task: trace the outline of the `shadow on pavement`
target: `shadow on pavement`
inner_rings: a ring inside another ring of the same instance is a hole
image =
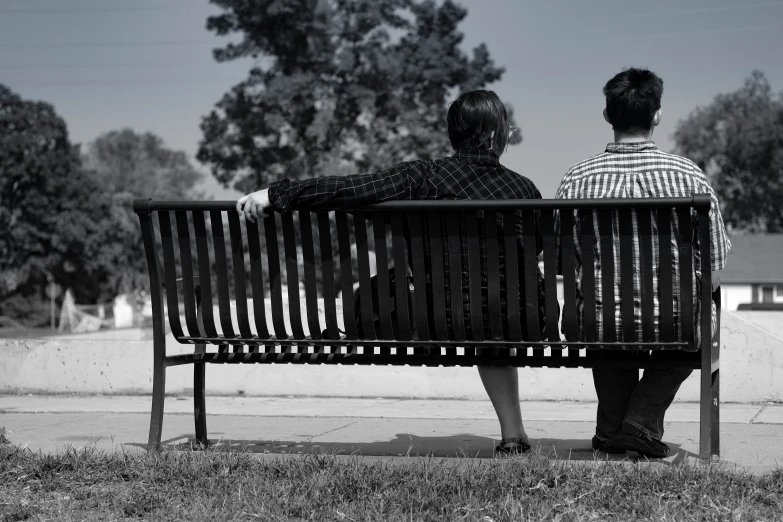
[[[367,442],[343,442],[227,439],[209,439],[209,451],[230,451],[260,454],[285,454],[294,455],[313,454],[379,456],[411,456],[493,458],[495,445],[500,441],[491,438],[473,435],[469,433],[438,437],[426,437],[400,432],[392,440]],[[532,439],[532,448],[557,460],[580,461],[608,461],[617,462],[628,461],[632,462],[649,460],[631,452],[617,455],[594,452],[588,439],[546,439]],[[164,449],[178,451],[200,451],[202,447],[192,434],[184,434],[161,442]],[[671,443],[671,455],[666,459],[648,459],[664,465],[680,465],[699,456]],[[143,443],[132,443],[131,446],[146,448]]]

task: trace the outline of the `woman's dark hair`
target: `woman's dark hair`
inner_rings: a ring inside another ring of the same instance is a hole
[[[450,105],[447,118],[449,138],[452,146],[455,150],[466,147],[491,149],[499,156],[505,151],[509,137],[509,124],[507,112],[505,107],[499,98],[493,91],[485,90],[474,90],[462,94]]]
[[[622,132],[637,131],[649,131],[652,127],[654,115],[661,107],[661,99],[663,91],[663,80],[648,69],[630,68],[613,77],[604,87],[603,91],[606,98],[606,105],[607,117],[614,130]]]

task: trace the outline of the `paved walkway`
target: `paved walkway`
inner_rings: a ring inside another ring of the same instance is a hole
[[[489,401],[304,398],[207,397],[207,407],[209,436],[212,446],[239,449],[262,454],[325,452],[384,456],[418,455],[490,457],[499,437],[498,424]],[[57,452],[69,445],[78,448],[92,445],[107,451],[144,451],[148,432],[151,398],[147,396],[36,396],[0,395],[0,427],[5,427],[10,441],[33,451]],[[760,473],[783,467],[783,404],[723,404],[721,408],[721,460],[724,465]],[[527,431],[533,444],[561,459],[592,461],[598,459],[623,460],[636,454],[616,457],[593,453],[589,445],[594,428],[595,403],[553,402],[522,402],[522,409]],[[662,463],[673,464],[695,461],[698,452],[699,416],[697,403],[675,403],[668,412],[665,439],[672,449],[672,455]],[[163,440],[167,447],[186,449],[194,436],[192,399],[183,397],[166,397]]]

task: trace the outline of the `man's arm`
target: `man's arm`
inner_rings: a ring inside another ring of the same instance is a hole
[[[711,271],[721,270],[725,266],[727,257],[731,247],[731,245],[722,217],[718,200],[714,191],[707,181],[705,176],[704,184],[710,196],[711,203],[710,214],[710,243]]]
[[[424,182],[427,170],[423,162],[414,161],[399,164],[389,169],[371,174],[344,176],[333,176],[300,180],[285,179],[271,184],[269,188],[243,196],[237,203],[237,212],[244,212],[245,216],[253,222],[269,206],[281,212],[297,209],[337,208],[347,206],[357,206],[391,200],[413,199],[416,189]]]

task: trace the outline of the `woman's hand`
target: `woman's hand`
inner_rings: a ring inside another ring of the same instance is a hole
[[[244,214],[245,218],[252,222],[254,222],[261,217],[264,210],[270,206],[270,202],[268,194],[268,189],[264,189],[259,191],[248,194],[240,198],[237,202],[236,207],[238,213]]]

